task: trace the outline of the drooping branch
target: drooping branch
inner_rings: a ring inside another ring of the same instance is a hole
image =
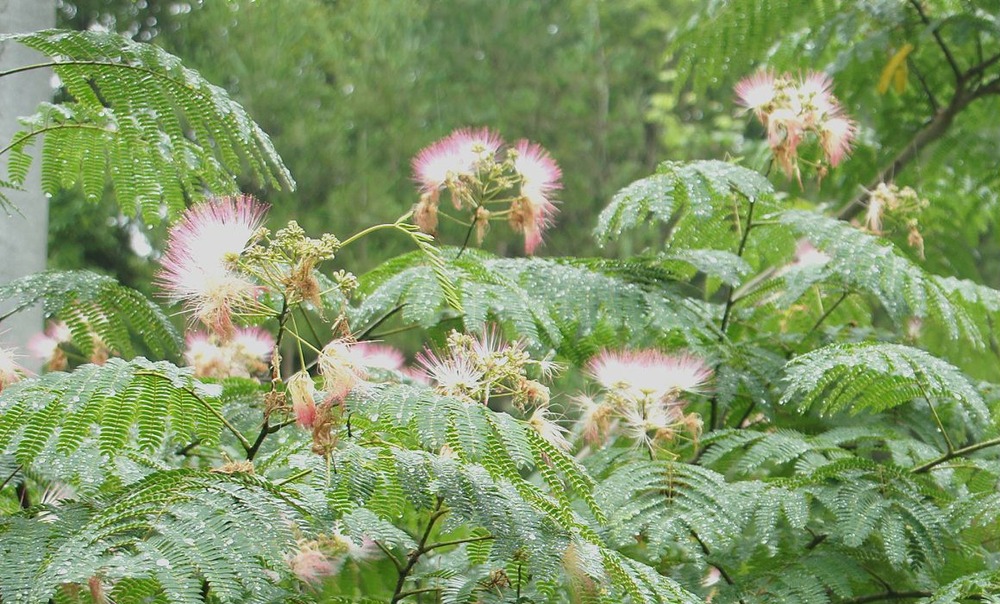
[[[994,438],[971,445],[950,451],[934,459],[912,469],[911,472],[915,474],[927,472],[935,467],[952,459],[964,456],[973,453],[977,451],[995,446],[1000,446],[1000,438]]]

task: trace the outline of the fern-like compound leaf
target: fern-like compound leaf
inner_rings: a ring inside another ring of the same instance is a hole
[[[65,321],[72,335],[72,343],[85,356],[89,357],[95,348],[95,336],[112,351],[126,357],[135,355],[134,338],[140,340],[152,356],[172,358],[178,356],[180,336],[162,310],[137,291],[120,284],[113,278],[87,271],[49,271],[20,278],[0,286],[0,301],[8,304],[12,307],[7,316],[41,303],[46,316]]]
[[[57,106],[46,103],[36,115],[23,119],[24,128],[4,150],[11,152],[11,165],[7,178],[15,186],[22,184],[31,160],[26,149],[44,134],[44,146],[41,150],[41,177],[44,190],[50,194],[79,183],[88,199],[99,199],[108,180],[114,188],[118,202],[127,215],[141,214],[148,223],[160,220],[161,206],[165,204],[171,214],[180,213],[188,200],[201,198],[205,188],[217,194],[238,192],[235,176],[248,167],[262,185],[294,187],[294,182],[266,134],[224,90],[207,82],[198,73],[181,65],[180,60],[155,45],[138,43],[116,33],[47,30],[6,36],[2,39],[22,44],[49,57],[50,65],[72,100]]]
[[[782,404],[797,402],[800,410],[814,408],[823,413],[834,413],[845,409],[855,413],[863,411],[878,412],[922,398],[932,405],[936,403],[955,404],[971,426],[982,426],[990,423],[990,414],[980,394],[957,368],[919,349],[896,344],[867,342],[850,344],[833,344],[795,358],[786,366],[788,386],[781,399]]]
[[[218,409],[219,404],[207,387],[194,380],[190,369],[181,369],[167,362],[154,363],[140,357],[128,362],[113,358],[103,365],[85,365],[70,373],[56,372],[25,380],[4,389],[0,396],[0,452],[14,455],[20,463],[29,466],[46,451],[46,455],[70,455],[89,439],[96,439],[102,453],[112,456],[133,444],[140,449],[154,450],[167,442],[182,444],[198,439],[205,443],[218,442],[222,425]]]

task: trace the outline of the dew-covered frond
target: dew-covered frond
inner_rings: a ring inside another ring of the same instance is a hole
[[[49,271],[20,278],[0,286],[0,301],[12,306],[7,316],[40,303],[46,316],[65,322],[72,336],[72,344],[86,357],[90,357],[95,347],[95,335],[103,345],[121,356],[129,358],[135,355],[135,340],[139,340],[152,356],[172,358],[178,356],[180,336],[163,311],[139,292],[119,284],[114,278],[87,271]]]
[[[821,413],[828,414],[846,410],[856,413],[864,411],[879,412],[922,398],[929,404],[953,405],[960,411],[968,425],[983,426],[990,424],[990,414],[980,394],[956,367],[924,351],[903,345],[873,342],[849,344],[833,344],[794,358],[787,366],[786,378],[788,385],[781,399],[782,404],[797,403],[799,410],[814,408]]]
[[[496,321],[534,346],[544,349],[553,348],[573,360],[588,359],[599,347],[652,335],[676,334],[685,341],[714,340],[714,311],[707,305],[674,292],[663,286],[669,273],[664,267],[642,263],[624,263],[531,258],[509,259],[496,257],[483,252],[465,250],[461,257],[448,263],[446,270],[460,296],[462,325],[468,330],[479,330],[487,321]],[[404,321],[430,327],[457,316],[431,270],[419,254],[410,254],[393,260],[362,277],[361,304],[352,314],[352,325],[359,330],[400,306]]]
[[[842,4],[841,0],[761,0],[753,2],[743,2],[736,0],[716,0],[708,3],[675,39],[671,45],[670,55],[677,57],[678,81],[683,85],[690,81],[696,91],[700,93],[719,81],[726,82],[742,77],[767,60],[777,40],[788,37],[794,46],[800,38],[792,33],[813,26],[820,28]]]
[[[658,223],[668,229],[665,247],[676,249],[707,249],[736,251],[749,209],[753,204],[755,214],[759,217],[778,208],[771,183],[758,172],[729,163],[718,161],[694,161],[690,162],[664,162],[653,175],[630,184],[616,194],[600,216],[594,234],[599,241],[607,241],[637,227]]]
[[[71,100],[59,105],[45,104],[37,114],[23,119],[24,127],[9,144],[10,162],[7,178],[15,187],[23,183],[32,159],[27,149],[44,133],[44,147],[40,150],[42,187],[50,194],[79,183],[88,199],[100,199],[107,181],[113,186],[119,204],[126,215],[140,214],[148,223],[160,220],[163,205],[172,215],[180,212],[188,201],[202,197],[206,188],[216,194],[238,192],[235,176],[249,169],[261,185],[293,187],[294,182],[268,137],[226,90],[211,84],[158,46],[134,42],[119,34],[91,31],[48,30],[7,36],[3,39],[24,45],[46,55]]]
[[[195,439],[208,444],[218,442],[222,425],[214,392],[194,379],[190,369],[181,369],[167,362],[154,363],[140,357],[130,361],[113,358],[103,365],[84,365],[70,373],[56,372],[25,380],[4,389],[0,395],[0,451],[14,455],[18,462],[27,465],[71,454],[86,441],[95,439],[100,453],[112,457],[127,447],[154,452],[165,443],[183,445]]]
[[[783,212],[779,218],[781,223],[791,227],[830,258],[825,264],[807,272],[795,273],[797,277],[778,304],[791,304],[814,284],[835,285],[844,291],[860,293],[873,297],[897,325],[902,326],[907,319],[915,317],[940,326],[951,339],[960,339],[978,348],[984,347],[990,329],[985,320],[985,316],[996,316],[1000,303],[1000,294],[990,288],[965,281],[931,275],[895,251],[891,244],[841,221],[814,212],[796,211]]]
[[[47,601],[71,584],[87,589],[89,582],[100,581],[111,595],[120,594],[123,601],[160,601],[174,603],[204,602],[206,597],[219,602],[267,602],[284,592],[275,582],[288,573],[285,558],[294,548],[293,523],[300,517],[292,497],[266,481],[247,474],[224,474],[182,469],[157,472],[97,497],[45,506],[33,517],[25,515],[0,518],[0,534],[6,547],[0,548],[0,593],[5,601]]]

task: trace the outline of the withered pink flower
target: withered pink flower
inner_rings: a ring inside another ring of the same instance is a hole
[[[562,173],[556,162],[544,148],[537,144],[526,140],[519,140],[514,147],[516,154],[514,166],[521,179],[521,206],[512,208],[510,221],[515,230],[525,234],[525,252],[531,255],[542,241],[544,231],[553,224],[558,209],[552,198],[553,193],[562,188],[561,179]]]
[[[166,251],[161,261],[162,267],[155,282],[172,302],[185,302],[196,318],[217,334],[227,338],[233,334],[232,312],[254,298],[257,292],[256,286],[233,268],[235,261],[254,241],[255,234],[263,222],[268,206],[247,196],[214,199],[188,209],[179,222],[170,231]]]
[[[355,342],[345,339],[338,339],[332,341],[323,348],[317,359],[318,370],[324,381],[324,389],[327,395],[327,401],[342,402],[354,388],[362,384],[367,376],[359,354],[354,350]]]
[[[299,371],[290,378],[287,383],[287,392],[292,401],[293,412],[299,427],[312,427],[315,421],[317,412],[315,384],[312,377],[305,371]]]

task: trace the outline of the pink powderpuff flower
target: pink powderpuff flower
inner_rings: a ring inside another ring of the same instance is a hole
[[[843,117],[836,116],[826,119],[820,126],[820,143],[831,166],[836,167],[850,150],[854,138],[856,134],[856,127],[853,121]]]
[[[514,167],[521,179],[521,199],[525,207],[515,207],[511,215],[511,222],[516,231],[524,232],[525,238],[525,252],[531,255],[541,242],[544,230],[552,226],[558,209],[551,198],[553,192],[562,188],[561,179],[562,173],[556,162],[542,146],[523,139],[515,144],[516,157],[514,161]]]
[[[436,199],[437,192],[446,187],[455,183],[460,177],[474,174],[480,162],[494,157],[503,142],[499,135],[487,128],[471,129],[466,128],[454,131],[446,137],[424,148],[413,158],[412,165],[415,179],[419,185],[422,193]]]
[[[59,347],[60,344],[70,342],[73,337],[67,325],[61,321],[50,321],[44,331],[31,337],[27,343],[27,347],[32,356],[44,362],[50,370],[60,370],[66,367],[66,355]]]
[[[291,399],[293,411],[298,425],[305,428],[311,428],[315,422],[317,413],[315,384],[312,377],[305,371],[299,371],[290,378],[287,383],[287,392]]]
[[[230,343],[238,354],[262,363],[270,360],[276,341],[274,336],[265,329],[258,327],[248,327],[246,328],[237,328]]]
[[[635,351],[605,351],[596,356],[588,365],[590,375],[605,389],[618,392],[633,401],[649,398],[654,401],[673,401],[682,392],[701,392],[711,377],[713,371],[700,359],[689,354],[669,355],[656,350]]]
[[[791,99],[792,106],[801,116],[806,126],[810,127],[820,123],[829,116],[839,112],[839,108],[835,99],[832,94],[832,80],[827,74],[820,72],[808,72],[805,77],[801,79]]]
[[[220,336],[229,337],[233,334],[232,312],[256,296],[258,288],[245,277],[234,270],[233,263],[254,241],[255,235],[263,222],[268,206],[247,196],[214,199],[188,209],[179,223],[170,230],[166,251],[161,261],[162,269],[157,276],[157,285],[163,289],[167,298],[175,302],[185,302],[193,312],[195,317]]]
[[[775,74],[768,69],[740,80],[735,87],[735,91],[738,98],[738,102],[749,110],[753,111],[759,120],[766,125],[767,121],[767,114],[778,93]]]
[[[792,266],[801,267],[808,267],[821,266],[827,264],[831,259],[829,255],[815,247],[811,242],[806,239],[800,239],[797,243]]]
[[[195,376],[216,378],[235,377],[248,378],[265,372],[276,340],[270,333],[258,327],[234,328],[233,338],[221,343],[216,335],[202,332],[191,332],[186,337],[185,361],[195,369]]]
[[[404,367],[406,360],[402,352],[392,346],[365,341],[354,344],[354,351],[358,359],[363,366],[368,368],[389,370],[394,371],[400,370]]]
[[[222,378],[230,375],[230,359],[222,346],[218,345],[212,336],[203,332],[193,332],[186,335],[186,349],[184,353],[185,362],[194,369],[195,377],[209,377]]]
[[[481,402],[476,399],[476,394],[484,385],[485,374],[483,369],[472,359],[465,355],[439,355],[430,349],[426,349],[417,355],[416,360],[425,377],[432,382],[441,394],[473,402]]]
[[[10,385],[19,381],[28,374],[28,371],[17,362],[18,356],[13,348],[0,348],[0,392]]]
[[[325,553],[320,550],[319,545],[316,541],[299,540],[299,550],[287,557],[287,561],[293,573],[302,581],[307,583],[316,584],[324,577],[336,574],[338,567]]]

